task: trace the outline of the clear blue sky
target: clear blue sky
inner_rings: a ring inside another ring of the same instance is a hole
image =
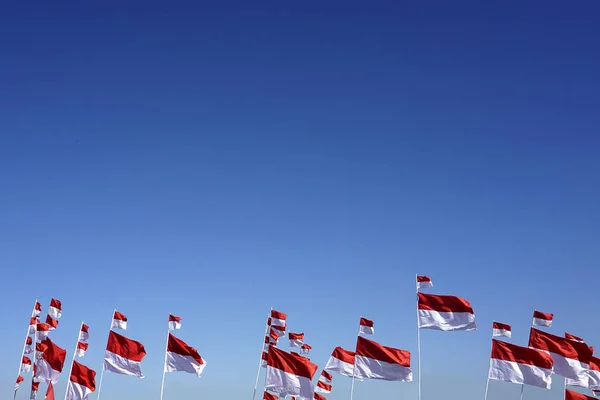
[[[376,322],[376,341],[413,352],[416,364],[414,273],[431,274],[437,293],[465,296],[474,306],[481,330],[468,333],[423,332],[423,400],[442,398],[482,399],[487,371],[491,323],[494,319],[514,325],[514,343],[525,344],[533,308],[555,313],[554,334],[569,330],[600,347],[600,323],[597,315],[600,248],[600,50],[600,3],[596,2],[431,2],[277,1],[161,2],[152,1],[105,1],[3,2],[0,18],[0,265],[3,275],[0,297],[4,306],[0,382],[5,397],[10,396],[30,310],[36,296],[47,306],[52,295],[64,301],[64,316],[53,338],[71,354],[81,318],[90,325],[91,343],[84,364],[100,370],[112,310],[116,307],[130,318],[128,335],[146,344],[145,380],[109,374],[105,378],[103,400],[158,398],[168,312],[184,317],[178,336],[196,346],[209,363],[201,380],[183,373],[167,375],[165,399],[227,398],[250,399],[267,312],[271,306],[288,313],[291,331],[303,331],[314,350],[311,358],[322,367],[335,346],[353,347],[359,315]],[[416,383],[358,382],[355,399],[416,399]],[[519,386],[492,382],[490,400],[518,398]],[[560,377],[551,392],[526,388],[526,399],[562,399]],[[330,400],[349,398],[349,380],[336,375]],[[57,396],[63,398],[65,375],[57,387]]]

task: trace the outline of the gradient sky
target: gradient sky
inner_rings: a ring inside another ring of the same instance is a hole
[[[62,300],[65,314],[52,338],[72,353],[81,319],[90,325],[90,349],[83,363],[100,371],[112,309],[117,308],[129,317],[128,336],[146,344],[145,379],[106,374],[102,399],[158,399],[169,311],[184,318],[178,336],[198,348],[208,364],[201,379],[180,372],[166,376],[165,399],[251,399],[266,315],[271,306],[288,313],[290,330],[305,333],[313,361],[323,366],[335,345],[353,348],[360,315],[375,320],[377,342],[411,351],[416,372],[415,273],[432,275],[436,293],[461,295],[472,302],[480,329],[475,332],[422,332],[423,400],[445,398],[482,399],[485,385],[493,319],[514,325],[513,343],[526,344],[533,308],[556,314],[551,333],[571,332],[600,347],[600,323],[597,315],[600,244],[600,3],[594,0],[574,2],[390,2],[280,1],[158,2],[152,1],[105,1],[3,2],[0,16],[0,258],[4,330],[0,344],[2,397],[10,397],[31,307],[38,297],[46,309],[51,296]],[[417,383],[358,382],[354,399],[416,399]],[[525,400],[562,399],[562,378],[557,378],[551,391],[526,387]],[[518,399],[520,386],[491,382],[489,400]],[[349,399],[350,380],[336,375],[330,400]],[[58,399],[65,393],[66,373],[56,388]],[[28,389],[20,390],[18,400],[28,399]]]

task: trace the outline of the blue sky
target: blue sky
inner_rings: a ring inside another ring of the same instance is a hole
[[[229,1],[217,2],[5,2],[0,13],[0,188],[0,261],[5,328],[0,345],[0,386],[10,396],[29,314],[36,296],[46,306],[53,295],[63,301],[64,315],[53,339],[72,353],[81,319],[90,325],[91,343],[84,364],[100,370],[112,309],[117,308],[129,317],[128,335],[146,344],[145,380],[106,374],[102,398],[138,400],[158,397],[169,311],[184,318],[178,336],[197,347],[209,364],[200,380],[183,373],[167,375],[164,399],[249,398],[253,387],[266,314],[271,306],[288,313],[290,330],[303,331],[314,350],[310,358],[323,367],[334,346],[353,347],[360,315],[376,321],[375,341],[412,351],[416,361],[415,272],[432,275],[436,293],[465,296],[474,306],[480,330],[467,333],[423,332],[423,400],[444,397],[480,400],[485,386],[492,320],[513,324],[515,343],[526,344],[533,308],[555,313],[554,333],[571,332],[600,347],[600,324],[595,317],[600,233],[600,103],[599,2],[449,2],[436,0],[421,4],[402,2]],[[354,399],[416,399],[416,383],[358,382]],[[518,398],[519,386],[492,382],[489,400]],[[526,387],[526,399],[562,399],[560,377],[550,392]],[[330,400],[348,399],[350,380],[336,375]],[[66,378],[55,389],[61,398]]]

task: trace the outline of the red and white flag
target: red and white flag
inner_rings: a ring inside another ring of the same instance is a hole
[[[24,378],[20,375],[19,374],[16,380],[15,389],[13,390],[17,391],[20,385],[20,383],[24,381]]]
[[[311,363],[308,359],[288,353],[271,346],[268,353],[265,389],[278,393],[282,395],[298,396],[310,399],[313,395],[312,379],[318,367],[316,364]]]
[[[332,387],[332,385],[324,382],[320,380],[319,379],[315,387],[314,391],[317,393],[327,394],[331,393]]]
[[[569,390],[566,389],[564,399],[567,400],[595,400],[595,398],[590,396],[585,395],[581,393]]]
[[[505,337],[510,338],[511,336],[511,326],[507,324],[497,322],[493,322],[493,333],[492,337]]]
[[[32,381],[31,392],[31,400],[35,400],[37,396],[37,393],[39,389],[39,386],[40,382],[38,382]]]
[[[41,303],[40,303],[36,301],[32,314],[32,317],[35,317],[41,314],[42,308]]]
[[[40,320],[38,316],[30,318],[30,322],[28,334],[34,334],[36,330],[36,326],[40,323]]]
[[[574,341],[544,332],[531,327],[529,342],[529,347],[549,352],[554,360],[554,373],[561,376],[577,381],[577,386],[588,387],[589,382],[587,372],[592,355],[590,348],[584,343]]]
[[[336,372],[344,376],[351,377],[353,376],[355,357],[355,353],[338,346],[334,350],[331,355],[324,369],[325,371],[332,372]]]
[[[417,276],[417,289],[426,288],[432,288],[433,286],[431,279],[429,276]]]
[[[62,315],[62,306],[60,301],[56,299],[52,298],[50,304],[49,308],[48,313],[52,318],[56,319],[60,319]]]
[[[327,383],[331,384],[332,382],[333,376],[329,373],[327,371],[323,370],[320,377],[319,376],[319,380],[325,382],[323,383]]]
[[[264,349],[261,356],[261,367],[265,368],[267,367],[268,351],[264,351]]]
[[[359,332],[365,334],[374,334],[374,324],[372,320],[369,320],[365,318],[361,317],[360,319],[359,328]]]
[[[196,374],[199,378],[206,365],[205,360],[199,355],[198,351],[181,340],[170,334],[169,335],[167,349],[167,361],[165,367],[165,372],[172,372],[181,371]]]
[[[270,336],[279,338],[285,336],[286,328],[285,326],[271,326],[270,331]]]
[[[476,329],[475,314],[469,302],[462,298],[455,296],[447,296],[418,293],[418,306],[419,328],[424,329],[430,329],[446,331],[452,331],[463,330],[468,331]]]
[[[88,348],[88,343],[80,342],[78,342],[76,352],[76,357],[84,357],[86,352]]]
[[[48,338],[37,345],[35,350],[41,350],[43,351],[40,357],[37,357],[36,364],[36,378],[47,383],[56,383],[63,369],[66,356],[66,351],[55,344]]]
[[[277,400],[280,398],[277,396],[272,394],[265,391],[263,396],[263,400]]]
[[[22,359],[21,367],[20,371],[23,372],[27,373],[27,372],[31,371],[32,363],[30,358],[26,356],[23,356]]]
[[[403,350],[385,346],[378,343],[359,336],[357,341],[355,357],[355,376],[364,379],[376,379],[390,381],[403,381],[408,382],[412,381],[412,371],[410,365],[410,352]]]
[[[301,347],[304,343],[304,333],[295,333],[289,332],[288,337],[290,343],[290,347]]]
[[[592,356],[590,360],[589,365],[590,369],[587,371],[588,377],[587,387],[594,389],[600,389],[600,359],[596,357]],[[566,378],[564,383],[568,386],[581,386],[581,384],[587,382],[581,382],[581,379],[577,379],[575,380]]]
[[[177,330],[181,328],[181,323],[182,319],[179,317],[178,317],[171,314],[169,316],[169,330]]]
[[[271,315],[269,319],[269,325],[272,327],[278,326],[280,327],[284,327],[286,326],[287,314],[275,310],[271,310]]]
[[[129,339],[113,331],[109,331],[109,335],[107,347],[105,355],[103,368],[105,370],[120,374],[135,376],[140,378],[144,377],[141,371],[141,362],[146,354],[143,344],[137,341]]]
[[[25,354],[29,354],[33,353],[33,348],[32,344],[33,342],[32,338],[28,336],[26,340],[26,344],[24,352]]]
[[[88,400],[88,395],[95,391],[95,380],[96,372],[82,364],[78,363],[77,361],[73,361],[71,373],[67,388],[66,400]]]
[[[89,328],[86,324],[82,324],[81,327],[79,334],[78,341],[80,342],[87,343],[89,339]]]
[[[571,340],[579,342],[583,342],[585,341],[581,338],[571,334],[565,332],[565,338]]]
[[[45,395],[44,400],[55,400],[54,391],[52,382],[51,381],[48,385],[47,390]]]
[[[48,336],[49,333],[52,329],[50,325],[45,323],[38,323],[36,326],[36,331],[35,333],[36,341],[41,341],[45,340]]]
[[[309,345],[305,343],[301,346],[300,351],[300,353],[303,354],[309,354],[309,353],[312,349],[313,348]]]
[[[493,339],[489,375],[489,379],[497,380],[519,384],[525,384],[550,389],[553,364],[553,360],[551,356],[545,352],[534,349],[523,347]]]
[[[58,326],[59,321],[54,319],[49,315],[47,315],[46,320],[46,324],[50,326],[49,327],[50,331],[51,331],[55,330]]]
[[[114,311],[113,320],[112,319],[111,329],[117,329],[126,330],[127,326],[127,317],[121,313],[117,311]]]
[[[316,400],[325,400],[327,399],[323,396],[317,393],[314,393],[314,395],[313,399]]]
[[[551,327],[553,319],[553,314],[549,313],[545,313],[535,310],[534,309],[533,320],[533,326],[536,326]]]

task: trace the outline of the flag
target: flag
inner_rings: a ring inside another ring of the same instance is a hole
[[[289,332],[288,337],[290,343],[290,347],[300,347],[304,344],[303,339],[304,341],[304,333],[295,333]]]
[[[419,328],[424,329],[432,329],[446,331],[468,330],[476,330],[475,314],[469,302],[462,298],[454,296],[428,295],[428,294],[418,293],[418,304]]]
[[[408,382],[412,381],[412,371],[410,367],[410,352],[390,347],[384,346],[378,343],[359,336],[357,340],[355,359],[355,376],[364,379],[376,379],[390,381],[404,381]]]
[[[595,400],[594,397],[588,396],[581,393],[569,390],[565,390],[565,394],[564,399],[567,400]]]
[[[327,383],[332,383],[333,376],[329,373],[327,371],[323,370],[319,379],[319,380],[324,382]]]
[[[374,325],[373,321],[361,317],[360,319],[359,328],[359,332],[365,334],[374,334]]]
[[[48,338],[39,343],[39,347],[36,346],[36,350],[43,350],[40,357],[36,360],[37,372],[36,377],[40,380],[47,383],[56,383],[63,368],[66,356],[66,351],[55,344]]]
[[[317,393],[314,393],[314,395],[313,399],[316,400],[325,400],[327,399],[323,396]]]
[[[41,313],[42,309],[41,303],[40,303],[36,301],[32,314],[32,317],[36,317],[37,316]]]
[[[118,311],[114,311],[113,320],[112,319],[111,329],[119,329],[126,330],[127,326],[127,317],[119,312]]]
[[[324,369],[325,371],[332,372],[336,372],[340,374],[348,377],[352,377],[354,368],[355,357],[355,353],[344,349],[338,346],[334,350],[331,355]]]
[[[265,368],[267,367],[268,351],[263,351],[261,357],[261,367]]]
[[[269,325],[272,327],[278,326],[280,327],[284,327],[286,326],[287,314],[275,310],[271,310],[271,315],[269,319]]]
[[[84,357],[85,354],[88,348],[88,344],[83,342],[78,342],[76,352],[76,356],[79,357]]]
[[[34,400],[36,399],[38,390],[39,390],[39,386],[40,382],[38,382],[32,381],[31,392],[31,399]]]
[[[180,339],[169,333],[167,349],[167,362],[165,366],[165,372],[171,372],[182,371],[196,374],[199,378],[206,365],[205,360],[199,355],[198,351]]]
[[[113,331],[109,331],[109,335],[107,347],[105,355],[103,369],[120,374],[135,376],[142,378],[144,377],[141,371],[141,362],[146,354],[143,344],[137,341],[129,339]]]
[[[277,396],[272,394],[265,391],[263,396],[263,400],[277,400],[280,398]]]
[[[286,331],[286,326],[271,326],[270,331],[270,336],[272,337],[276,337],[277,339],[284,336]]]
[[[36,326],[36,331],[35,333],[36,341],[41,341],[45,340],[48,336],[49,332],[51,331],[51,327],[49,324],[43,323],[38,323]]]
[[[40,321],[39,317],[35,316],[37,317],[32,317],[30,320],[30,322],[28,334],[33,334],[35,333],[37,324],[41,322]]]
[[[510,325],[497,322],[493,322],[493,333],[492,337],[505,337],[510,338],[511,336],[511,327]]]
[[[533,326],[536,326],[551,327],[553,318],[553,314],[549,313],[545,313],[535,310],[534,309],[533,320]]]
[[[49,330],[51,331],[57,328],[58,326],[58,320],[53,319],[50,315],[47,315],[46,320],[46,324],[49,325]]]
[[[581,338],[571,334],[565,332],[565,338],[571,340],[579,342],[583,342],[585,341]]]
[[[181,318],[170,314],[169,317],[169,330],[176,330],[181,328]]]
[[[62,306],[60,301],[56,299],[52,298],[50,304],[48,313],[52,318],[56,319],[60,319],[62,315]]]
[[[316,393],[320,393],[325,394],[331,393],[332,387],[332,385],[321,381],[322,380],[318,380],[314,390]]]
[[[300,353],[303,354],[309,354],[309,353],[312,349],[313,348],[309,345],[305,343],[301,346]]]
[[[32,338],[28,336],[26,340],[26,344],[24,352],[25,354],[29,354],[33,353],[33,349],[32,342],[33,344]]]
[[[271,346],[268,353],[265,389],[285,395],[298,396],[308,398],[313,397],[312,379],[318,367],[316,364],[311,363],[308,359],[288,353]]]
[[[551,356],[544,352],[534,349],[519,346],[494,339],[492,339],[492,346],[491,359],[489,373],[489,379],[497,380],[519,384],[525,384],[550,389],[551,385],[551,376],[554,362]]]
[[[417,289],[426,288],[432,288],[433,286],[431,279],[429,276],[417,276]]]
[[[577,386],[588,387],[588,376],[586,372],[589,368],[589,365],[592,355],[590,348],[584,343],[574,341],[544,332],[534,328],[530,329],[529,347],[549,352],[554,360],[554,373],[561,376],[577,381]]]
[[[55,400],[54,391],[52,382],[51,381],[48,385],[45,397],[44,396],[44,400]]]
[[[17,391],[20,385],[20,383],[24,381],[24,378],[20,375],[19,374],[16,380],[15,389],[13,390]]]
[[[78,363],[77,361],[73,361],[72,370],[67,387],[66,400],[86,400],[91,393],[95,391],[95,380],[96,372],[82,364]]]
[[[589,368],[590,368],[587,372],[588,378],[587,387],[594,389],[600,389],[600,358],[595,357],[591,356],[589,364]],[[568,386],[581,386],[581,384],[586,382],[584,381],[582,382],[581,379],[570,379],[566,378],[564,383]]]
[[[86,324],[82,324],[81,327],[79,334],[78,341],[80,342],[87,343],[87,342],[89,338],[89,328]]]
[[[24,372],[27,373],[31,370],[32,364],[30,357],[24,356],[23,355],[22,360],[20,372]]]

